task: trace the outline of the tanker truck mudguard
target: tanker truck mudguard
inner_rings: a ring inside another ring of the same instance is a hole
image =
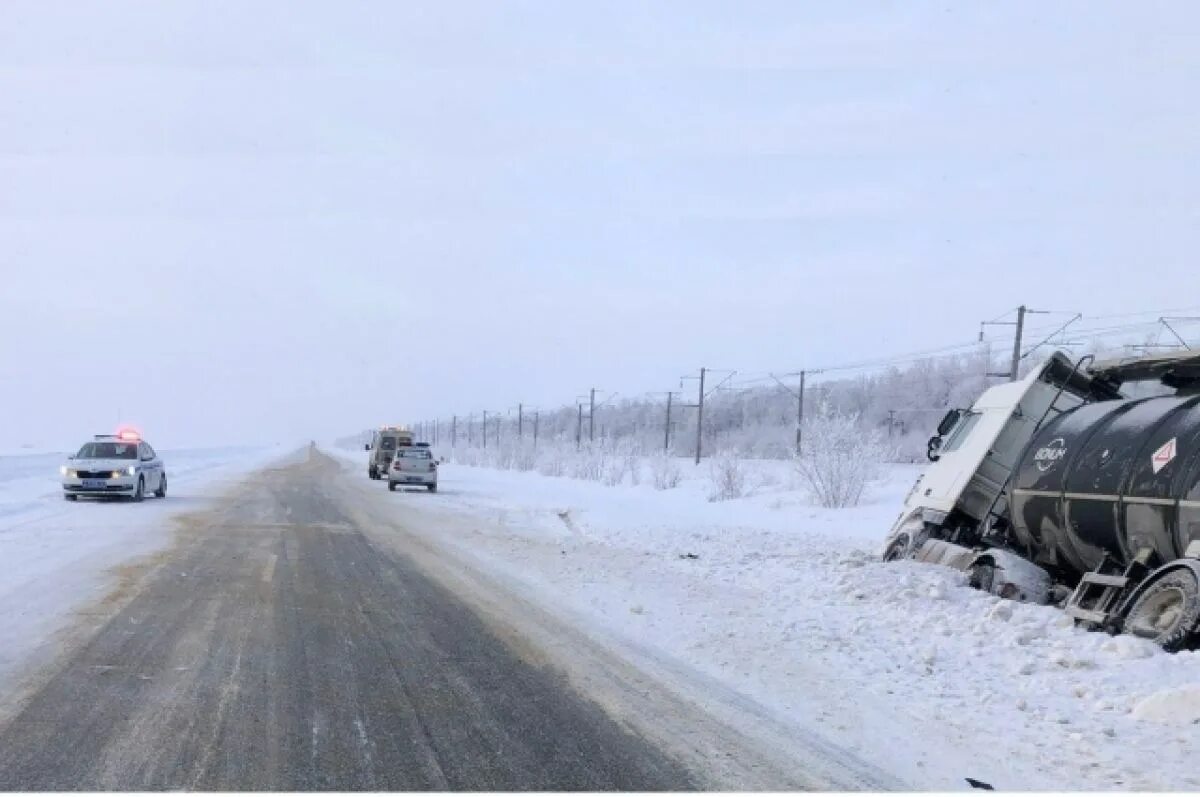
[[[1087,358],[1074,362],[1058,351],[1021,380],[988,388],[970,408],[950,411],[929,444],[930,465],[913,486],[885,543],[884,560],[908,558],[955,567],[968,573],[971,585],[1002,597],[1059,605],[1085,627],[1145,636],[1172,651],[1200,644],[1200,353],[1096,363]],[[1130,399],[1121,394],[1121,385],[1154,380],[1161,395]]]

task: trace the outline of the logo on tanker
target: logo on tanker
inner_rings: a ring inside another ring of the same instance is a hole
[[[1035,453],[1033,459],[1039,471],[1044,472],[1049,470],[1061,459],[1065,456],[1067,450],[1063,438],[1055,438],[1046,445],[1038,449]]]

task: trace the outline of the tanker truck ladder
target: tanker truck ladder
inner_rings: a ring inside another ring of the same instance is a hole
[[[1145,547],[1140,549],[1124,570],[1118,574],[1119,567],[1107,554],[1096,569],[1083,575],[1065,605],[1064,611],[1078,622],[1102,629],[1118,629],[1120,620],[1119,613],[1123,599],[1131,588],[1137,586],[1150,571],[1150,564],[1155,555],[1153,549]]]
[[[1001,546],[1001,540],[989,539],[999,526],[999,522],[1006,519],[1008,511],[1008,489],[1016,473],[1015,466],[1008,473],[977,527],[983,543]],[[1074,365],[1066,379],[1062,380],[1054,397],[1030,432],[1029,439],[1033,439],[1052,414],[1056,417],[1064,412],[1075,407],[1090,403],[1091,399],[1089,395],[1071,393],[1082,402],[1068,407],[1059,407],[1058,404],[1066,388],[1070,384],[1085,362],[1094,362],[1095,356],[1090,354],[1081,357]],[[1001,498],[1005,499],[1001,509]]]

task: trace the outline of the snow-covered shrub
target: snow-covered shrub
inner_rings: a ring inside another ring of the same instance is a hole
[[[608,469],[608,454],[603,445],[597,444],[586,446],[572,458],[570,465],[570,475],[574,478],[589,481],[602,481]]]
[[[534,470],[538,463],[538,459],[537,452],[533,449],[531,445],[526,444],[516,447],[512,452],[510,458],[510,467],[515,470],[526,472]]]
[[[634,449],[630,448],[625,455],[626,468],[629,474],[630,480],[632,485],[636,486],[640,485],[642,473],[642,457],[638,455]]]
[[[724,450],[711,459],[709,466],[711,483],[709,501],[721,501],[739,498],[744,495],[746,477],[744,467],[734,451]]]
[[[860,425],[858,414],[842,412],[824,403],[806,421],[804,427],[802,455],[794,459],[796,471],[822,507],[837,508],[856,506],[860,501],[867,485],[878,477],[882,463],[888,457],[888,448],[878,430]]]
[[[536,470],[542,475],[553,477],[561,477],[567,474],[568,457],[563,447],[557,444],[552,444],[543,448],[537,458]]]
[[[681,479],[681,470],[676,459],[668,453],[664,452],[650,457],[650,466],[653,486],[659,490],[675,489],[679,484]]]
[[[627,461],[624,457],[618,456],[606,457],[603,464],[603,470],[601,480],[607,486],[618,486],[623,484],[627,470]]]

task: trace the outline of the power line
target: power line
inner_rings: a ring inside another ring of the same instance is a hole
[[[1176,327],[1200,323],[1200,317],[1170,315],[1200,310],[1200,305],[1085,316],[1077,312],[1065,323],[1025,328],[1027,335],[1044,335],[1044,340],[1021,354],[1022,360],[1069,328],[1073,341],[1058,341],[1054,344],[1066,347],[1081,345],[1081,341],[1090,337],[1094,340],[1136,332],[1169,329],[1184,347],[1189,345]],[[976,339],[919,350],[829,364],[816,368],[797,369],[784,373],[762,372],[741,374],[741,379],[732,381],[737,372],[730,369],[705,369],[706,374],[721,370],[731,371],[717,386],[701,393],[705,397],[715,392],[754,387],[784,378],[797,377],[803,372],[812,375],[818,372],[837,374],[903,365],[927,359],[949,358],[983,350],[989,344],[1006,342],[1010,336],[983,336]],[[1084,326],[1076,323],[1140,318],[1145,320],[1125,323]],[[999,322],[1014,313],[1016,308],[1005,311],[988,323]],[[602,408],[618,394],[614,393],[595,407]],[[1065,315],[1073,311],[1051,310],[1043,313]],[[578,406],[576,406],[577,424],[582,425]],[[470,435],[472,416],[468,416],[467,430]],[[488,428],[484,425],[484,440]],[[457,435],[452,431],[452,441]]]

